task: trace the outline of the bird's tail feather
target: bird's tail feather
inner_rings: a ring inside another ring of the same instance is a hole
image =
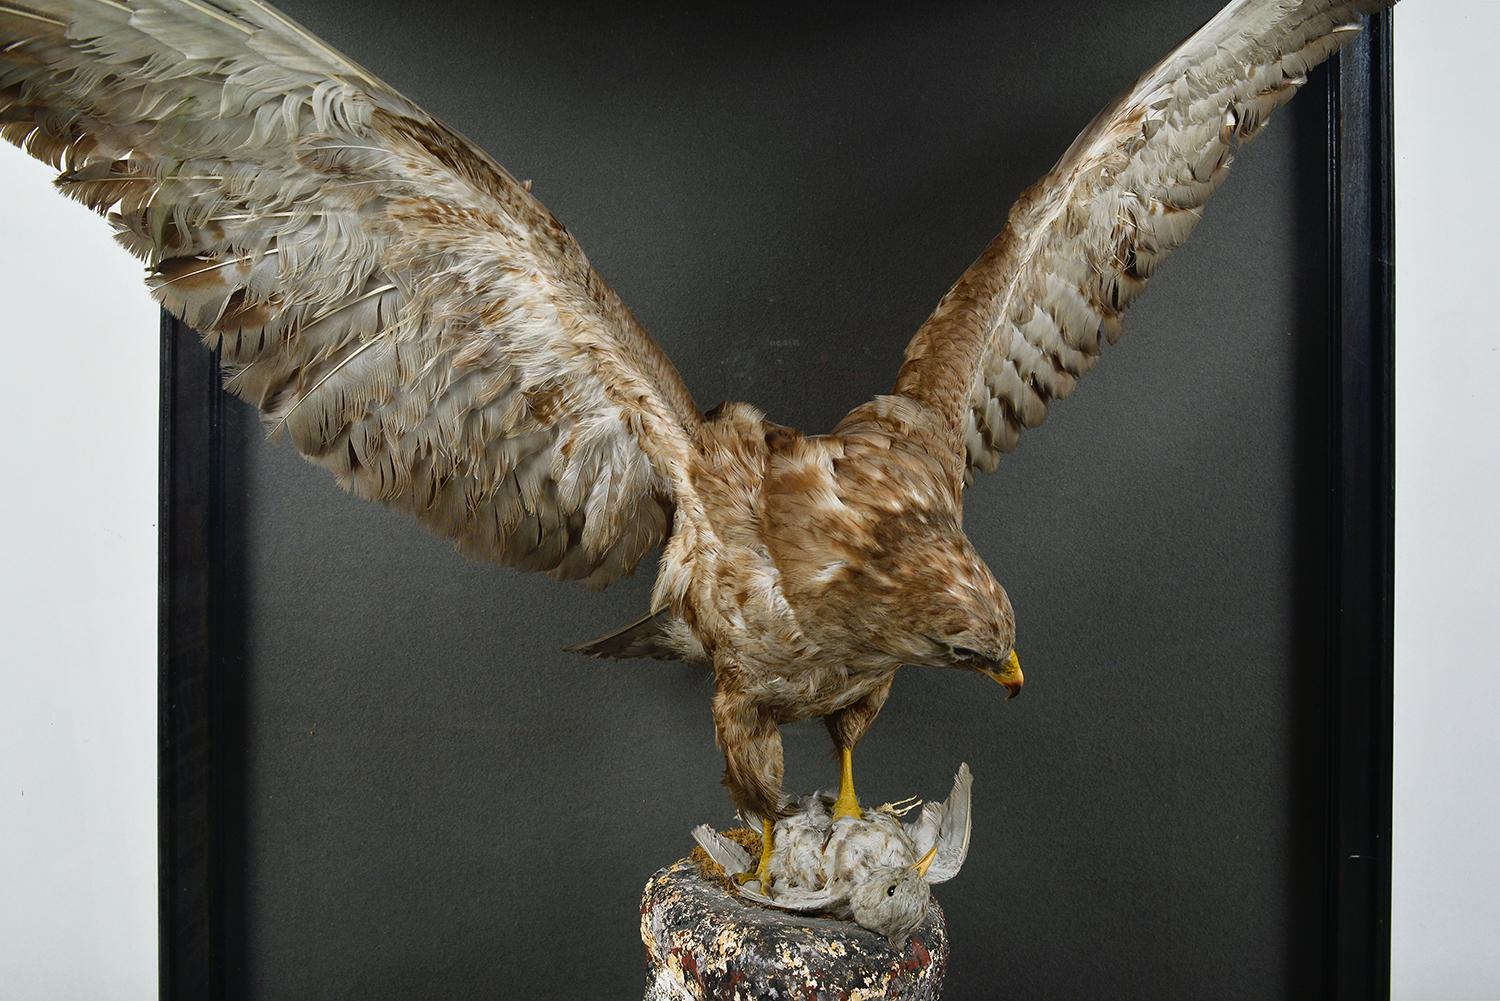
[[[701,645],[682,621],[664,609],[653,614],[649,614],[600,638],[565,648],[567,652],[579,653],[597,658],[679,660],[695,663],[707,663],[707,657]]]

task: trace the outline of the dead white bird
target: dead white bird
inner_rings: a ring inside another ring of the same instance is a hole
[[[918,819],[906,824],[900,819],[911,808],[888,804],[857,817],[833,815],[834,797],[820,794],[803,800],[798,812],[777,822],[769,864],[770,886],[740,887],[740,896],[763,905],[806,913],[828,912],[886,936],[894,947],[901,947],[927,911],[931,885],[954,878],[966,858],[971,830],[970,806],[972,777],[967,764],[962,764],[945,802],[924,804]],[[742,847],[703,824],[693,831],[695,840],[726,873],[735,874],[750,868],[751,859]]]

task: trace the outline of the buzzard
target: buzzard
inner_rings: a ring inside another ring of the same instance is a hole
[[[773,822],[785,813],[779,724],[822,716],[843,758],[836,815],[859,815],[851,753],[880,711],[902,664],[981,672],[1016,694],[1023,683],[1009,598],[962,531],[963,489],[1075,388],[1163,258],[1189,236],[1236,150],[1384,0],[1235,0],[1107,107],[1013,208],[1006,227],[950,289],[908,345],[892,391],[855,408],[827,434],[805,435],[738,401],[702,414],[672,365],[531,190],[482,151],[274,9],[256,0],[0,0],[0,135],[57,168],[59,190],[107,216],[120,243],[147,262],[152,293],[220,350],[228,387],[349,491],[408,513],[473,556],[603,588],[662,547],[650,611],[640,621],[578,650],[598,656],[676,658],[713,668],[713,716],[734,804],[767,832],[757,876],[766,880]]]

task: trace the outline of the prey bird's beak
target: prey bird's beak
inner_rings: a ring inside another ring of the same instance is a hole
[[[1017,653],[1012,649],[1007,659],[996,670],[981,670],[985,675],[1007,689],[1009,693],[1007,699],[1013,698],[1020,693],[1024,683],[1024,677]]]
[[[917,874],[925,878],[927,872],[935,859],[938,849],[936,844],[920,859],[911,866]]]

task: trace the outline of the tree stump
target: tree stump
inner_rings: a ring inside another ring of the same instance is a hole
[[[861,1001],[880,999],[939,1000],[948,958],[947,928],[943,912],[935,899],[902,950],[893,949],[884,937],[850,922],[774,910],[738,899],[721,870],[698,848],[692,855],[656,872],[646,885],[641,906],[641,932],[647,955],[646,1001],[760,1001],[769,997],[812,1001]]]

